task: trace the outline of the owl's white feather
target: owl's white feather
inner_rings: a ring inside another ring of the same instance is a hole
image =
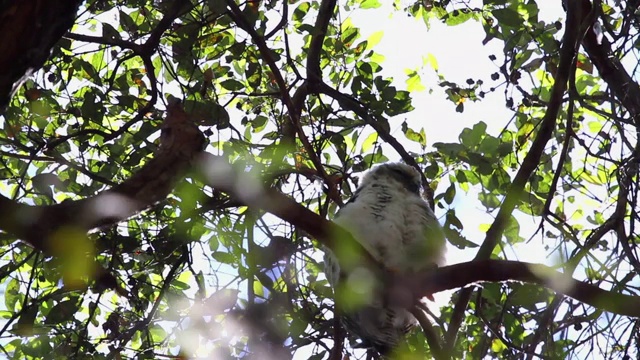
[[[409,273],[435,267],[443,264],[445,248],[445,236],[430,206],[420,195],[421,183],[420,173],[411,166],[400,163],[386,163],[373,168],[363,178],[353,197],[337,214],[334,221],[352,234],[355,239],[378,261],[388,269],[400,273]],[[415,318],[405,309],[386,306],[383,302],[382,294],[373,293],[363,306],[345,312],[341,314],[345,328],[362,339],[363,345],[375,347],[381,353],[387,352],[395,347],[416,322]],[[357,280],[358,274],[342,274],[336,256],[330,250],[325,249],[325,270],[330,284],[335,287],[344,281]]]

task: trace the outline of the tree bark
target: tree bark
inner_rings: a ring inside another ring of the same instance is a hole
[[[49,56],[52,48],[71,27],[74,23],[81,0],[5,0],[0,3],[0,70],[0,113],[2,113],[9,102],[13,93],[17,90],[25,78],[42,66]]]

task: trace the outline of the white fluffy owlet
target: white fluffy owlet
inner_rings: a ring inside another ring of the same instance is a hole
[[[445,248],[445,236],[430,206],[421,196],[421,177],[417,170],[410,166],[402,163],[385,163],[370,170],[363,178],[353,197],[338,212],[333,221],[350,232],[353,236],[374,258],[388,269],[397,273],[409,273],[436,267],[443,264]],[[363,347],[372,347],[382,354],[388,353],[400,342],[417,321],[406,309],[386,306],[382,294],[374,291],[370,299],[365,299],[364,304],[353,309],[343,309],[340,315],[347,330],[361,339]],[[334,288],[345,281],[358,281],[358,274],[346,274],[340,270],[340,265],[331,250],[325,249],[325,271],[329,282]]]

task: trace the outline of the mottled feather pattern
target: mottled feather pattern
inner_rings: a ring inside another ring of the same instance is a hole
[[[445,236],[434,214],[425,200],[420,196],[421,182],[420,174],[413,167],[400,163],[387,163],[376,167],[366,173],[353,197],[336,215],[334,221],[349,231],[360,244],[378,261],[390,270],[401,273],[409,273],[442,265],[444,258]],[[360,338],[363,346],[372,346],[383,354],[394,348],[414,325],[417,320],[405,309],[388,307],[383,302],[382,295],[373,294],[373,298],[368,300],[366,305],[340,315],[348,331]],[[329,282],[334,286],[348,278],[351,274],[340,273],[340,267],[333,253],[328,248],[325,252],[325,269]]]

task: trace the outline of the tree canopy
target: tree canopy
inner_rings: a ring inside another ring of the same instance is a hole
[[[424,20],[424,25],[472,26],[502,51],[490,56],[494,70],[474,68],[474,54],[470,52],[462,83],[437,70],[437,57],[425,57],[439,80],[428,84],[422,71],[407,69],[405,79],[392,78],[378,45],[387,28],[365,37],[350,17],[383,7],[378,0],[319,1],[233,0],[0,0],[0,176],[0,280],[4,302],[0,306],[0,353],[10,359],[191,359],[363,359],[377,356],[357,347],[357,338],[343,329],[337,317],[333,291],[323,274],[322,245],[336,250],[340,257],[372,271],[389,285],[387,299],[411,308],[413,304],[395,299],[393,289],[409,290],[413,297],[454,288],[450,301],[423,312],[413,309],[420,324],[394,356],[404,359],[539,359],[595,358],[628,359],[640,357],[640,311],[637,213],[640,115],[640,88],[636,77],[640,22],[637,0],[563,0],[564,14],[550,22],[539,17],[544,0],[394,1],[392,15]],[[474,260],[419,274],[395,274],[379,266],[349,235],[329,220],[356,188],[358,175],[373,165],[400,159],[423,173],[424,191],[446,232],[449,246],[474,254]],[[428,142],[427,123],[450,121],[434,116],[415,120],[415,94],[428,88],[442,88],[449,106],[459,113],[471,113],[476,104],[499,100],[511,116],[490,119],[502,130],[492,132],[483,114],[453,142]],[[455,207],[462,200],[491,215],[493,221],[475,230],[465,226],[466,214]],[[518,261],[518,253],[533,243],[546,249],[540,265]],[[421,46],[408,34],[401,46]]]

